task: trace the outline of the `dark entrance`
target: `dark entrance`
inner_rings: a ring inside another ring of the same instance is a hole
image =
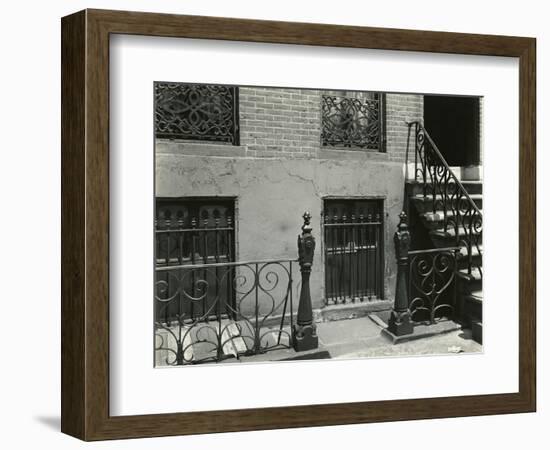
[[[450,166],[467,166],[478,165],[480,161],[480,104],[479,97],[471,97],[424,95],[424,123],[426,129]]]
[[[383,200],[347,199],[325,200],[324,209],[324,222],[325,290],[326,303],[331,304],[343,303],[375,299],[382,299],[384,295],[383,275],[384,271],[383,228]]]
[[[229,312],[220,310],[226,304],[234,308],[235,296],[231,274],[216,267],[201,266],[235,261],[234,200],[226,198],[183,198],[179,199],[157,198],[156,203],[155,238],[155,257],[156,267],[198,266],[196,270],[189,270],[183,278],[178,278],[176,271],[163,271],[157,273],[157,287],[166,291],[162,293],[162,298],[178,300],[158,304],[156,314],[166,321],[175,319],[182,316],[192,319],[227,316]]]

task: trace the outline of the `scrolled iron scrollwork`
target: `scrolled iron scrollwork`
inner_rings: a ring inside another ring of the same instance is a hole
[[[370,99],[330,96],[322,96],[322,124],[321,137],[322,145],[336,147],[340,146],[347,147],[356,147],[381,150],[383,128],[382,123],[382,98],[380,94],[375,94],[374,98]]]
[[[162,138],[173,138],[191,140],[201,140],[230,143],[234,145],[239,145],[238,100],[238,87],[218,85],[156,82],[155,87],[155,128],[156,136]]]
[[[417,322],[426,321],[432,323],[444,317],[450,317],[454,314],[456,297],[456,284],[457,258],[458,248],[438,249],[409,252],[409,292],[410,296],[409,307],[412,319]]]
[[[422,183],[423,199],[431,201],[431,210],[434,215],[442,213],[443,228],[444,232],[454,236],[456,246],[462,247],[466,261],[467,270],[470,275],[474,269],[482,273],[481,263],[482,251],[482,213],[460,181],[448,165],[426,130],[419,122],[411,122],[408,127],[414,131],[415,163],[414,178]],[[474,258],[475,253],[478,257]]]
[[[195,364],[208,361],[218,361],[231,357],[261,353],[276,348],[289,348],[291,341],[292,311],[292,282],[293,260],[275,260],[271,261],[244,263],[226,263],[165,267],[157,268],[156,274],[155,311],[155,349],[157,365],[178,365]]]

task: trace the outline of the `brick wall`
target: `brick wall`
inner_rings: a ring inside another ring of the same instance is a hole
[[[408,129],[406,122],[410,121],[423,119],[423,96],[415,94],[386,94],[386,122],[387,150],[390,160],[398,162],[404,162],[406,153]]]
[[[423,115],[423,99],[422,95],[386,94],[386,154],[373,150],[357,148],[353,149],[343,149],[332,147],[322,147],[320,142],[321,128],[321,95],[332,95],[365,98],[365,93],[355,92],[271,88],[241,87],[239,93],[240,143],[238,147],[227,144],[189,142],[157,139],[157,152],[192,154],[207,156],[231,156],[261,158],[266,157],[289,158],[354,159],[367,159],[400,162],[404,162],[407,140],[407,128],[406,121],[421,119]]]
[[[239,90],[239,99],[241,134],[241,144],[246,147],[245,156],[256,157],[316,157],[320,144],[320,91],[300,89],[253,88],[247,87]]]

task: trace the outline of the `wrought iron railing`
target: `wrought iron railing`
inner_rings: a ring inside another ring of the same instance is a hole
[[[439,248],[423,250],[410,251],[411,238],[407,220],[407,215],[403,210],[399,216],[400,220],[394,238],[397,267],[395,298],[393,307],[388,324],[387,331],[394,336],[411,335],[414,331],[414,326],[420,323],[428,323],[432,324],[442,319],[451,319],[455,318],[458,261],[459,247]]]
[[[411,319],[415,322],[427,322],[434,323],[439,319],[443,317],[449,318],[454,316],[456,304],[456,275],[458,267],[457,263],[459,247],[409,251],[409,309],[411,313]]]
[[[194,364],[209,361],[220,361],[228,358],[261,353],[278,348],[290,348],[293,320],[293,272],[296,266],[294,259],[279,260],[217,263],[193,265],[163,266],[156,267],[155,302],[155,360],[157,366]]]
[[[482,213],[463,185],[450,168],[436,145],[424,127],[420,122],[409,122],[409,144],[411,130],[414,130],[414,180],[422,183],[422,195],[425,200],[431,200],[431,209],[434,216],[439,216],[443,222],[443,232],[454,237],[456,246],[464,250],[468,274],[472,274],[473,269],[477,269],[481,275],[482,237]],[[406,160],[409,161],[409,145],[408,143]]]

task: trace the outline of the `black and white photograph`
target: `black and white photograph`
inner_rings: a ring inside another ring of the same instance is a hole
[[[455,8],[434,0],[376,2],[289,0],[274,2],[88,0],[72,2],[8,2],[0,15],[2,39],[3,206],[4,295],[1,448],[79,450],[94,444],[106,450],[206,450],[333,450],[350,443],[389,450],[405,447],[409,450],[542,447],[550,419],[550,389],[543,389],[550,365],[550,328],[544,325],[550,290],[550,237],[549,178],[550,151],[550,104],[550,55],[550,29],[544,3],[528,0],[514,5],[466,0]]]
[[[275,362],[281,361],[473,353],[482,352],[482,206],[483,96],[331,90],[194,83],[170,80],[154,82],[155,178],[154,259],[154,366],[160,368],[201,364]]]

